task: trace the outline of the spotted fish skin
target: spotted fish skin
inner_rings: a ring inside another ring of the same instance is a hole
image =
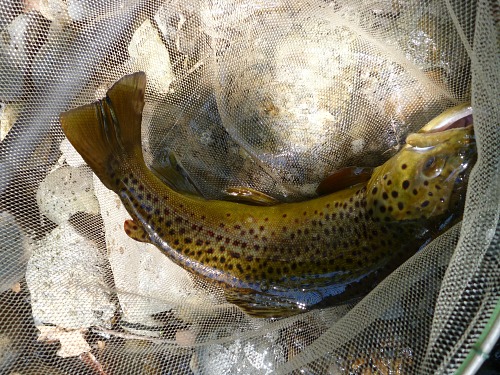
[[[140,131],[146,79],[143,72],[124,77],[113,86],[102,101],[65,112],[61,116],[62,127],[69,140],[105,185],[118,194],[132,218],[125,223],[125,229],[132,238],[154,244],[175,262],[193,273],[219,283],[227,290],[229,299],[250,313],[259,316],[283,316],[299,312],[328,300],[335,303],[364,294],[385,276],[413,254],[426,242],[438,234],[437,229],[443,221],[444,208],[437,215],[429,214],[423,219],[391,217],[379,202],[384,200],[389,180],[395,181],[389,193],[394,201],[390,212],[404,211],[415,205],[422,205],[415,194],[401,200],[393,196],[394,192],[403,196],[405,181],[416,188],[419,175],[402,175],[399,168],[396,174],[385,164],[377,169],[369,181],[307,202],[283,203],[265,207],[225,201],[209,200],[178,193],[159,180],[146,166],[142,154]],[[457,136],[450,138],[449,147],[436,147],[446,160],[456,160],[462,172],[468,167],[467,155],[474,145],[470,138],[472,129],[456,129]],[[388,161],[397,165],[423,163],[436,156],[431,146],[410,155],[405,149]],[[445,189],[448,198],[455,186],[448,184]],[[439,207],[449,207],[449,201]],[[397,207],[402,201],[405,209]]]

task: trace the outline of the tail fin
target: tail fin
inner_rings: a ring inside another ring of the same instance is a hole
[[[115,176],[117,165],[128,159],[139,158],[138,162],[143,162],[141,143],[141,128],[142,112],[144,105],[144,95],[146,84],[146,77],[144,72],[138,72],[133,74],[125,76],[118,81],[108,90],[106,98],[97,102],[70,110],[60,115],[60,121],[64,132],[70,142],[100,179],[108,188],[113,189],[113,181]]]

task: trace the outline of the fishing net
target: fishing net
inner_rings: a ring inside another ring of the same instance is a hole
[[[474,373],[500,333],[499,312],[500,259],[498,221],[500,195],[498,5],[495,1],[423,0],[320,1],[208,0],[176,1],[106,0],[13,0],[0,3],[0,293],[0,374],[397,374]],[[109,87],[122,76],[142,69],[148,80],[142,139],[147,164],[179,191],[227,200],[226,187],[244,186],[259,190],[283,202],[310,199],[320,181],[343,166],[376,166],[393,156],[406,138],[448,107],[471,100],[479,158],[470,177],[463,221],[426,246],[361,300],[280,319],[253,318],[226,301],[221,290],[176,266],[154,246],[133,241],[122,231],[127,214],[116,195],[102,185],[64,137],[57,118],[60,112],[102,98]]]

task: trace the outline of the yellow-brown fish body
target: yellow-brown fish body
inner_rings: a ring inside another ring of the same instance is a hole
[[[413,142],[425,143],[425,148],[407,146],[385,164],[377,168],[370,181],[305,202],[275,204],[270,206],[256,206],[228,201],[210,200],[178,193],[167,186],[146,167],[142,153],[140,130],[146,80],[144,73],[136,73],[118,80],[102,101],[63,113],[60,118],[64,131],[70,141],[105,185],[118,194],[133,219],[125,222],[125,230],[133,238],[154,244],[175,262],[193,273],[217,282],[226,288],[228,297],[247,311],[259,316],[281,316],[296,313],[327,301],[334,303],[366,293],[382,278],[417,251],[422,245],[435,236],[449,207],[457,174],[467,170],[475,150],[471,127],[450,130],[438,134],[419,134],[412,137]],[[437,166],[428,161],[440,159],[439,172],[428,172]],[[432,142],[438,136],[439,142]]]

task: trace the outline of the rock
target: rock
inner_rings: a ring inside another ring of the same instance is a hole
[[[99,214],[99,205],[93,191],[92,172],[86,167],[79,167],[75,168],[68,166],[63,166],[46,175],[48,176],[40,183],[37,193],[37,202],[41,212],[56,224],[61,224],[66,221],[74,214],[78,212],[84,212],[92,214]]]
[[[66,0],[67,6],[67,11],[69,16],[71,20],[80,22],[89,20],[93,19],[97,17],[101,14],[105,13],[111,9],[116,9],[115,7],[119,6],[122,0]]]
[[[23,94],[24,84],[24,75],[26,71],[28,63],[26,47],[26,31],[28,27],[30,16],[26,14],[21,14],[14,19],[0,34],[0,71],[7,73],[0,82],[0,100],[7,102],[11,102],[17,99]]]
[[[63,157],[62,161],[66,162],[69,166],[74,168],[84,166],[86,165],[86,163],[78,152],[74,148],[66,137],[61,143],[60,148]]]
[[[0,142],[3,140],[10,130],[17,119],[20,110],[19,105],[8,103],[9,104],[4,103],[0,103]]]
[[[5,373],[7,371],[20,355],[20,354],[16,347],[11,338],[5,334],[0,333],[0,372]]]
[[[27,265],[26,280],[30,292],[33,317],[37,325],[43,323],[55,325],[61,328],[70,329],[88,328],[93,325],[104,326],[109,326],[116,308],[112,300],[105,279],[104,256],[94,243],[83,237],[75,231],[71,224],[64,222],[45,237],[34,245],[33,253]]]
[[[79,356],[80,354],[90,352],[91,348],[89,344],[86,341],[83,335],[86,331],[81,329],[71,330],[60,329],[59,327],[41,325],[36,327],[41,331],[37,341],[46,341],[50,342],[55,341],[59,341],[61,345],[60,349],[57,351],[57,355],[64,358]]]
[[[0,213],[0,293],[12,288],[14,284],[23,278],[26,270],[26,263],[29,257],[30,247],[28,241],[15,219],[13,215],[5,211]]]
[[[147,74],[148,80],[148,86],[152,87],[157,93],[167,93],[169,90],[169,86],[173,78],[172,68],[170,62],[169,54],[158,33],[152,26],[150,21],[146,20],[134,33],[128,48],[128,51],[131,58],[130,63],[133,67],[133,70],[142,70]]]

